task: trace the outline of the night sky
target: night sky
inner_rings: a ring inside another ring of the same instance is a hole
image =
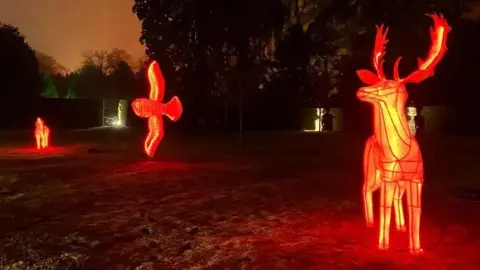
[[[141,29],[140,23],[131,10],[134,0],[82,0],[76,1],[54,0],[0,0],[0,21],[16,25],[32,47],[38,51],[52,56],[61,64],[70,69],[74,69],[78,67],[82,59],[82,52],[96,49],[100,50],[116,48],[124,49],[136,58],[143,56],[144,48],[138,41]]]
[[[82,59],[82,52],[96,49],[100,50],[116,48],[124,49],[136,58],[144,56],[144,48],[138,41],[141,29],[139,21],[131,11],[133,0],[82,0],[76,1],[54,0],[0,0],[0,20],[18,26],[22,34],[26,36],[28,42],[37,51],[53,56],[60,63],[71,70],[78,67]],[[478,18],[480,14],[480,4],[472,14],[474,18]]]

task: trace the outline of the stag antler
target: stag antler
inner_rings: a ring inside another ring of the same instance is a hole
[[[381,25],[376,27],[377,30],[376,35],[374,51],[373,58],[373,65],[377,73],[377,75],[380,79],[384,79],[386,78],[383,70],[383,66],[385,53],[385,49],[386,45],[389,41],[387,38],[388,31],[388,27],[384,29],[384,25]]]
[[[387,38],[388,28],[384,28],[384,24],[376,27],[377,33],[376,32],[375,44],[373,54],[373,66],[376,70],[376,74],[366,69],[358,70],[357,74],[362,81],[367,84],[370,85],[376,84],[378,81],[386,79],[383,69],[384,58],[385,54],[385,47],[389,40]]]
[[[402,80],[405,83],[417,83],[421,82],[434,74],[434,69],[439,62],[443,57],[447,49],[447,38],[449,33],[451,29],[447,22],[441,14],[430,14],[432,15],[427,15],[433,19],[434,23],[433,27],[430,28],[431,44],[429,52],[427,58],[424,60],[418,59],[418,69]],[[396,69],[394,73],[398,75],[398,63],[396,63]],[[398,58],[397,62],[400,60]]]

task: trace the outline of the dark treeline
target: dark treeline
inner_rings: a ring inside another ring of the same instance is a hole
[[[448,52],[436,71],[436,76],[421,84],[409,86],[410,103],[417,105],[445,105],[456,109],[457,117],[465,122],[478,115],[474,107],[478,95],[474,79],[478,72],[480,36],[474,34],[480,30],[480,22],[467,18],[474,0],[412,0],[394,1],[372,0],[231,0],[227,1],[213,0],[200,1],[196,0],[136,0],[132,9],[142,23],[140,42],[146,46],[147,58],[159,61],[167,83],[167,98],[178,94],[186,107],[182,123],[189,126],[198,125],[236,128],[241,124],[248,128],[299,128],[302,122],[301,111],[307,107],[321,107],[342,106],[345,111],[345,128],[358,128],[365,125],[367,107],[356,100],[355,93],[360,85],[355,70],[370,67],[376,25],[384,23],[390,28],[385,67],[387,75],[391,75],[396,57],[403,56],[400,72],[402,76],[416,69],[416,58],[425,56],[428,50],[430,20],[425,14],[436,12],[443,13],[452,27]],[[86,53],[81,69],[67,74],[47,56],[34,53],[14,26],[2,25],[0,35],[2,83],[5,98],[42,95],[48,97],[75,98],[128,99],[147,94],[144,70],[123,51]],[[36,72],[34,66],[42,67]]]
[[[119,49],[114,49],[111,51],[94,51],[88,52],[83,55],[84,59],[80,68],[74,71],[68,71],[58,63],[50,56],[37,52],[37,56],[39,67],[39,71],[43,79],[44,85],[42,96],[48,98],[68,98],[97,99],[131,99],[139,95],[140,81],[145,76],[138,67],[144,65],[144,60],[138,60],[139,63],[134,63],[132,56],[123,50]]]

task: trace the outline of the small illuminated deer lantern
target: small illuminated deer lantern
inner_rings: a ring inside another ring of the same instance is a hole
[[[35,129],[34,133],[36,141],[37,149],[41,149],[46,148],[49,146],[49,136],[50,132],[49,127],[45,125],[43,120],[41,118],[37,118],[36,122],[35,123]]]
[[[364,157],[364,175],[363,194],[365,219],[368,226],[373,226],[374,220],[372,197],[373,192],[380,189],[381,197],[379,248],[384,250],[389,248],[389,235],[392,205],[395,212],[396,229],[400,231],[406,231],[402,203],[402,196],[406,191],[408,211],[408,217],[409,249],[412,254],[418,254],[422,252],[420,241],[421,196],[424,173],[422,157],[419,145],[410,131],[405,111],[407,96],[405,85],[409,83],[419,83],[433,75],[434,69],[446,52],[447,36],[451,29],[442,15],[429,15],[433,20],[434,24],[430,31],[431,39],[431,46],[427,58],[419,61],[418,69],[403,79],[399,77],[398,69],[401,57],[396,60],[394,67],[393,80],[387,79],[383,71],[383,65],[388,29],[378,25],[374,49],[373,64],[376,74],[366,70],[358,70],[357,74],[362,82],[370,86],[360,88],[357,93],[358,98],[373,105],[374,133],[366,142]]]
[[[162,117],[164,115],[174,122],[179,119],[183,111],[181,102],[177,96],[175,96],[167,103],[162,103],[165,91],[165,81],[160,69],[159,65],[155,60],[148,66],[147,74],[150,86],[150,90],[149,99],[143,98],[138,98],[132,102],[132,107],[136,115],[144,118],[148,118],[148,127],[149,131],[144,143],[144,149],[148,156],[153,157],[159,144],[163,138],[164,134],[164,125]]]

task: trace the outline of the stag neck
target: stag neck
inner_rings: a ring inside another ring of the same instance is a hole
[[[385,102],[381,102],[374,105],[374,135],[381,148],[382,148],[384,153],[390,153],[398,157],[406,155],[407,153],[405,149],[409,149],[409,147],[412,143],[412,135],[409,129],[404,106],[389,104]]]

